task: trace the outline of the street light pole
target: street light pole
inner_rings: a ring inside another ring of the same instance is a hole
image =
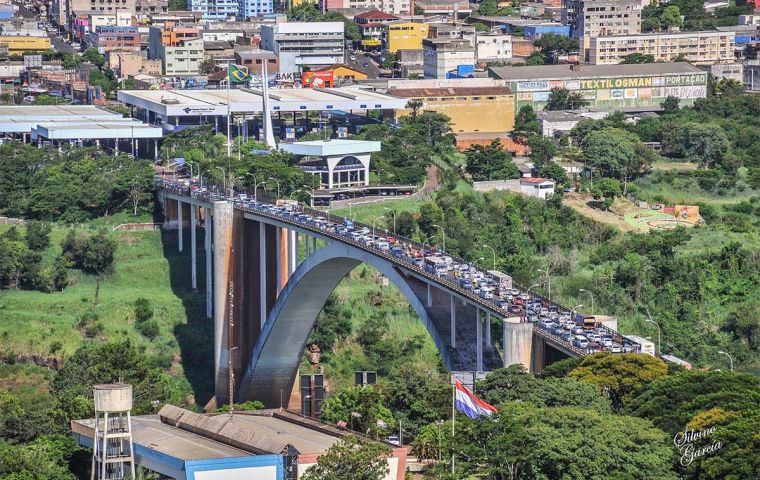
[[[223,185],[224,191],[226,194],[227,186],[227,177],[226,179],[227,174],[224,168],[223,167],[215,166],[215,168],[221,170],[223,173]]]
[[[393,230],[394,236],[396,233],[396,214],[395,210],[391,209],[387,207],[384,207],[384,210],[387,210],[391,212],[393,216]]]
[[[537,271],[546,274],[548,283],[548,299],[551,303],[551,278],[550,274],[547,270],[539,269],[535,270]]]
[[[580,308],[584,306],[582,304],[578,304],[580,305],[577,305],[571,309],[570,316],[570,320],[573,321],[574,321],[574,313]]]
[[[730,370],[733,371],[733,360],[731,356],[727,353],[723,351],[719,351],[718,353],[724,355],[728,357],[730,364]]]
[[[280,181],[273,177],[269,177],[267,181],[272,180],[274,180],[277,184],[277,199],[281,198],[280,197]]]
[[[260,182],[254,186],[254,200],[256,203],[257,199],[257,194],[258,186],[263,185],[266,189],[266,181],[261,181],[263,182]]]
[[[372,223],[372,229],[373,237],[376,236],[375,226],[375,222],[379,219],[383,219],[385,217],[381,216],[379,216],[375,218]]]
[[[591,299],[591,314],[593,317],[594,313],[594,298],[592,292],[589,291],[585,289],[581,289],[578,291],[582,292],[587,293],[590,295]]]
[[[445,230],[441,226],[434,224],[432,226],[440,229],[442,233],[442,252],[444,252],[446,251],[445,242]]]
[[[203,189],[202,179],[203,175],[209,173],[208,169],[207,171],[200,172],[199,179],[199,188]]]
[[[645,307],[647,315],[646,323],[647,322],[653,323],[657,326],[658,334],[658,353],[661,353],[661,329],[658,323],[653,320],[648,310],[648,307]]]
[[[491,250],[493,254],[493,269],[495,272],[496,268],[496,253],[494,248],[488,245],[484,244],[482,246]]]

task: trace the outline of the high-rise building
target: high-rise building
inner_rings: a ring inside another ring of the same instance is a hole
[[[295,73],[314,67],[330,65],[344,62],[345,48],[344,22],[285,22],[272,25],[261,25],[261,49],[274,52],[279,57],[280,73]]]
[[[697,64],[727,63],[735,61],[735,32],[707,31],[692,32],[668,32],[632,35],[621,35],[592,37],[590,41],[588,62],[595,65],[612,64],[618,64],[628,55],[636,53],[653,56],[654,61],[668,62],[680,56],[685,57],[687,61]]]
[[[628,35],[641,33],[641,12],[644,0],[563,0],[562,23],[569,26],[571,36],[579,39],[579,46],[584,60],[588,61],[588,51],[592,37],[615,35]]]
[[[264,15],[273,13],[274,11],[273,0],[238,0],[238,18],[247,19],[254,17],[259,17]]]
[[[239,12],[239,0],[188,0],[188,10],[194,12],[199,12],[203,14],[203,20],[225,20],[231,17],[236,17]],[[271,2],[272,0],[263,0]]]
[[[475,48],[470,40],[464,39],[435,38],[423,40],[423,70],[425,79],[447,79],[449,73],[463,66],[474,66],[476,60],[475,55]]]

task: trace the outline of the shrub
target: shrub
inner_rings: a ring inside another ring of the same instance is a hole
[[[148,320],[137,323],[134,328],[142,335],[148,339],[151,340],[155,339],[159,333],[159,326],[156,320]]]

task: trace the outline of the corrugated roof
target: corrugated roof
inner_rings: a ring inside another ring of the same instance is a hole
[[[551,182],[553,181],[545,178],[521,178],[520,181],[521,184],[539,184],[547,182]]]
[[[354,16],[354,19],[358,18],[363,19],[376,21],[383,20],[396,20],[400,18],[400,17],[377,10],[373,10],[361,13]]]
[[[512,91],[508,87],[497,86],[493,87],[457,87],[435,88],[412,88],[390,89],[387,93],[396,97],[407,98],[436,97],[459,96],[472,96],[481,95],[486,96],[507,95],[511,95]]]
[[[562,65],[527,66],[519,67],[489,67],[489,75],[498,78],[511,81],[520,80],[534,80],[572,78],[605,77],[621,77],[651,75],[680,74],[687,74],[706,73],[700,69],[686,62],[678,62],[674,63],[627,64],[605,65],[584,65],[574,68],[570,64]]]

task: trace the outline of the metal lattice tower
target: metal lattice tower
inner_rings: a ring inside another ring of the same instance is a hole
[[[126,478],[135,478],[135,469],[131,427],[130,411],[132,407],[132,385],[117,383],[94,386],[95,422],[95,431],[93,449],[91,480],[120,480]]]

